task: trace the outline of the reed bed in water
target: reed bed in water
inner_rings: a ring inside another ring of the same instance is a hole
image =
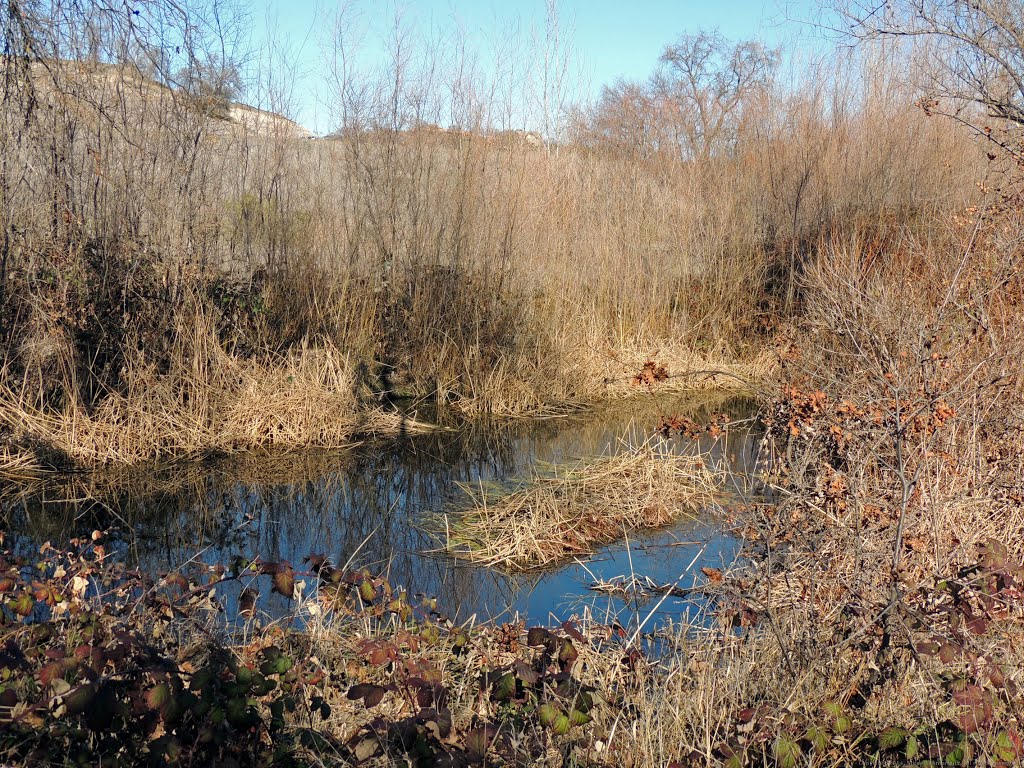
[[[25,452],[11,442],[9,438],[5,438],[0,441],[0,477],[12,480],[28,480],[33,479],[41,472],[42,468],[33,456]]]
[[[88,409],[75,401],[59,412],[41,409],[26,399],[15,399],[9,390],[0,390],[0,427],[10,435],[8,445],[0,455],[0,472],[14,474],[31,466],[80,466],[127,465],[200,455],[265,449],[335,448],[349,445],[361,435],[386,434],[423,430],[427,426],[395,413],[360,406],[354,393],[355,383],[347,358],[335,348],[306,348],[269,363],[234,358],[213,345],[201,359],[176,361],[172,375],[161,374],[146,365],[129,366],[125,392],[112,392],[96,408]]]
[[[522,570],[543,567],[573,556],[584,555],[632,530],[661,527],[687,514],[693,514],[716,499],[721,478],[701,456],[673,454],[652,442],[622,453],[583,462],[570,469],[550,477],[537,477],[521,488],[496,495],[465,485],[465,490],[472,495],[473,505],[447,527],[447,550],[455,556],[480,564]]]

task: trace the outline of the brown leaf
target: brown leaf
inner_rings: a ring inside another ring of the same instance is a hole
[[[576,629],[574,622],[570,621],[564,621],[561,626],[563,630],[567,632],[572,639],[582,644],[586,644],[587,642],[586,637]]]
[[[295,581],[293,571],[290,566],[282,566],[273,577],[273,590],[290,599],[294,598]]]
[[[59,660],[46,665],[41,668],[38,674],[39,682],[44,686],[49,686],[55,680],[62,677],[66,670],[65,664]]]
[[[527,645],[535,647],[542,646],[546,644],[550,634],[549,630],[539,627],[532,627],[527,634]]]
[[[991,701],[991,694],[975,685],[969,685],[963,691],[959,691],[953,694],[953,700],[965,708],[958,719],[958,723],[963,731],[968,734],[974,733],[981,729],[991,720],[993,713]]]
[[[711,583],[717,584],[723,582],[723,575],[721,571],[717,569],[708,567],[702,567],[701,572],[708,578]]]
[[[167,575],[164,579],[165,583],[169,586],[178,586],[181,591],[185,591],[188,587],[188,583],[184,576],[179,572],[175,572]]]
[[[915,649],[920,655],[933,656],[939,652],[940,647],[936,642],[924,641],[916,644]]]
[[[351,700],[362,699],[366,708],[371,708],[379,704],[382,700],[387,690],[383,686],[367,683],[361,683],[351,687],[347,693],[347,698]]]
[[[248,617],[253,614],[258,593],[250,588],[246,588],[242,590],[239,599],[239,609],[241,614]]]
[[[386,690],[380,686],[374,686],[372,690],[364,696],[364,703],[367,708],[371,708],[376,706],[383,700]]]

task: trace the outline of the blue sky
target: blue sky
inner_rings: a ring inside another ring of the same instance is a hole
[[[758,38],[791,51],[805,45],[815,32],[807,25],[792,21],[812,19],[820,4],[802,0],[733,0],[716,2],[704,0],[557,0],[561,26],[573,41],[584,97],[597,95],[601,86],[618,78],[643,79],[651,73],[663,48],[681,34],[715,27],[732,39]],[[544,30],[545,0],[349,0],[363,37],[361,51],[365,61],[384,58],[382,39],[399,12],[406,27],[420,33],[439,34],[458,26],[471,41],[479,41],[484,57],[504,31],[517,25],[525,36]],[[281,39],[286,39],[297,54],[301,76],[296,91],[296,119],[319,133],[329,129],[330,119],[323,105],[323,65],[321,41],[338,4],[312,0],[267,0],[266,13],[254,13],[253,42],[260,47],[268,34],[268,27]]]

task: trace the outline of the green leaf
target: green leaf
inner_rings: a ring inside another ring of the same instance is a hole
[[[995,740],[994,749],[994,755],[997,759],[1007,763],[1010,763],[1018,757],[1016,746],[1007,731],[1004,730],[999,732]]]
[[[9,603],[12,610],[17,614],[26,618],[32,612],[35,602],[31,594],[27,590],[22,592],[14,600]]]
[[[551,726],[552,733],[559,735],[564,735],[568,733],[571,724],[568,716],[559,712]]]
[[[237,697],[229,700],[226,707],[226,714],[228,722],[234,727],[244,729],[250,727],[254,724],[255,714],[248,705],[246,699],[241,697]]]
[[[787,735],[779,735],[776,739],[773,746],[773,750],[775,758],[780,768],[795,768],[801,754],[801,750],[798,743]]]
[[[248,685],[254,680],[254,671],[247,666],[242,665],[237,669],[236,678],[239,683],[243,685]]]
[[[891,727],[884,730],[879,737],[879,743],[882,748],[887,749],[892,749],[899,748],[906,740],[909,735],[908,731],[901,728]]]
[[[145,696],[146,704],[152,709],[160,709],[170,700],[171,694],[170,686],[166,683],[160,683],[148,691]]]
[[[194,704],[194,697],[188,696],[187,692],[179,691],[177,695],[173,696],[161,709],[161,717],[166,724],[171,726],[177,723],[182,717],[188,709],[188,704]]]
[[[829,743],[828,735],[823,729],[817,726],[811,726],[808,730],[805,736],[806,740],[809,741],[816,752],[822,753],[827,750]]]
[[[272,723],[276,726],[283,725],[283,722],[285,709],[283,701],[280,700],[276,700],[271,703],[269,708],[271,715]]]
[[[556,707],[550,704],[544,704],[538,708],[537,713],[538,719],[543,727],[550,727],[556,718],[560,713]]]
[[[376,590],[371,580],[367,579],[361,582],[359,592],[363,601],[367,603],[372,602],[376,595]]]
[[[172,764],[177,764],[182,752],[181,746],[178,740],[170,736],[166,736],[153,742],[154,747],[156,752],[161,752],[167,763]]]
[[[425,642],[432,645],[437,643],[441,637],[437,626],[431,624],[421,627],[419,634],[420,638]]]
[[[516,677],[511,673],[505,673],[495,682],[493,690],[493,697],[498,701],[507,701],[515,695],[516,689]]]
[[[920,749],[919,739],[914,735],[910,735],[907,740],[905,753],[908,760],[914,760],[918,756]]]
[[[570,640],[564,640],[559,652],[559,661],[571,666],[573,662],[577,659],[579,654]]]
[[[589,691],[585,690],[581,690],[574,699],[573,707],[583,713],[589,713],[593,706],[593,697]]]
[[[213,684],[215,677],[214,672],[209,665],[199,669],[192,677],[190,688],[194,691],[202,691]]]
[[[569,719],[572,726],[582,726],[587,724],[592,721],[590,716],[573,708],[569,714]]]

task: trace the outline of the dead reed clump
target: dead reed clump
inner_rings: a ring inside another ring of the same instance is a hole
[[[2,424],[51,464],[74,466],[128,465],[192,456],[263,449],[336,448],[350,445],[361,436],[423,430],[429,426],[379,409],[363,407],[356,399],[353,373],[346,356],[334,347],[302,348],[278,360],[249,360],[227,355],[213,339],[189,348],[190,356],[173,359],[170,371],[162,374],[142,359],[131,359],[123,372],[124,391],[110,393],[92,410],[75,401],[57,413],[28,402],[3,396]],[[11,453],[10,466],[31,466],[35,460],[30,452]]]
[[[458,514],[447,530],[447,548],[453,555],[480,564],[523,570],[547,566],[573,556],[584,555],[630,531],[663,526],[686,514],[694,514],[714,501],[721,481],[702,456],[673,454],[652,443],[612,456],[586,461],[555,476],[534,478],[522,488],[493,496],[465,485],[473,500],[473,507]]]
[[[34,478],[43,469],[33,456],[18,446],[8,437],[0,436],[0,477],[6,480],[28,480]]]

